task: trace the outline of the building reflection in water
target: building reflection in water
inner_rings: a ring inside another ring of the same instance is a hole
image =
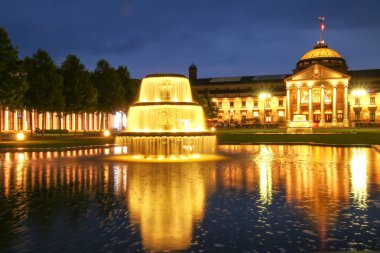
[[[260,200],[265,204],[271,204],[272,198],[272,165],[271,163],[273,159],[273,154],[270,146],[260,146],[260,151],[258,155],[255,159],[256,162],[259,168],[260,180]]]
[[[81,163],[74,163],[67,160],[60,165],[53,159],[66,158],[75,158],[84,155],[108,154],[110,151],[95,150],[91,151],[86,151],[11,153],[0,154],[4,165],[0,171],[0,184],[4,196],[8,197],[10,193],[37,192],[46,189],[58,189],[66,191],[67,196],[80,194],[87,195],[91,194],[95,191],[105,192],[110,191],[121,197],[127,197],[131,223],[135,224],[140,229],[144,247],[151,250],[183,250],[188,248],[191,244],[194,225],[203,219],[207,195],[215,190],[215,163],[191,163],[169,164],[137,164],[111,165],[106,163],[99,166],[97,162]],[[27,201],[27,194],[24,199],[20,197],[19,201]],[[115,153],[120,153],[120,150],[115,150]]]
[[[131,223],[140,228],[144,248],[152,250],[183,250],[190,247],[194,228],[204,217],[207,197],[215,191],[235,190],[239,192],[243,191],[257,195],[264,207],[273,205],[277,194],[284,194],[286,201],[311,223],[319,233],[323,249],[327,240],[327,232],[335,227],[341,209],[351,207],[357,210],[362,210],[368,207],[369,184],[380,186],[380,154],[368,148],[338,148],[334,147],[263,145],[237,146],[219,146],[222,151],[233,154],[245,154],[234,159],[215,163],[146,164],[131,164],[115,165],[95,162],[88,158],[88,163],[76,163],[76,158],[108,154],[118,154],[127,152],[125,148],[74,150],[68,151],[0,153],[1,162],[0,173],[0,194],[6,198],[11,194],[41,191],[41,189],[64,189],[68,195],[80,193],[86,195],[100,189],[104,192],[114,193],[127,202]],[[26,201],[27,194],[17,201]]]
[[[325,248],[326,232],[336,226],[336,221],[340,211],[344,208],[349,207],[351,199],[354,208],[363,209],[367,208],[367,199],[368,169],[372,174],[370,178],[374,178],[378,186],[380,186],[380,155],[369,148],[348,148],[305,146],[278,146],[274,145],[268,146],[263,145],[249,146],[238,145],[234,146],[220,146],[223,152],[252,154],[253,164],[244,164],[235,162],[228,163],[222,170],[223,176],[219,183],[226,188],[233,188],[237,190],[245,189],[252,192],[257,184],[260,200],[267,205],[272,204],[273,192],[285,188],[286,201],[291,204],[313,224],[320,233],[321,248]]]
[[[207,195],[213,191],[215,186],[215,164],[211,163],[181,163],[179,164],[156,164],[153,166],[150,164],[133,164],[128,171],[128,185],[127,189],[128,201],[128,205],[130,212],[130,217],[133,224],[138,224],[140,228],[144,247],[150,250],[160,251],[165,250],[183,250],[188,248],[192,240],[192,235],[194,224],[199,222],[203,219]]]
[[[364,149],[354,149],[351,161],[350,171],[351,173],[351,192],[353,196],[353,201],[355,206],[360,209],[367,209],[367,155]]]

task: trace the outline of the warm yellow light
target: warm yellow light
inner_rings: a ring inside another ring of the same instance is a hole
[[[368,195],[367,188],[367,160],[366,155],[363,150],[359,149],[355,149],[351,162],[351,192],[352,192],[355,205],[360,209],[367,209],[367,199]]]
[[[110,132],[109,130],[105,130],[103,133],[104,138],[105,137],[109,137],[111,133]]]
[[[210,131],[211,129],[211,132],[215,132],[216,128],[215,130],[215,127],[211,127]]]
[[[367,91],[363,89],[356,89],[352,91],[352,94],[357,97],[359,97],[367,94]]]
[[[25,134],[23,133],[17,133],[16,138],[17,141],[24,141],[25,139]]]
[[[271,97],[271,94],[266,92],[262,92],[264,93],[260,93],[259,96],[260,99],[267,99]]]

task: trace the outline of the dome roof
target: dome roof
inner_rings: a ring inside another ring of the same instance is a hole
[[[343,58],[338,52],[332,49],[328,48],[329,47],[325,44],[317,44],[313,49],[309,51],[300,58],[301,62],[303,60],[321,58]]]
[[[328,48],[327,44],[323,42],[318,42],[318,44],[314,46],[314,48],[303,55],[298,62],[295,69],[293,69],[293,72],[296,73],[309,67],[315,64],[319,64],[326,67],[345,73],[347,72],[348,68],[345,59],[336,51],[332,49]]]

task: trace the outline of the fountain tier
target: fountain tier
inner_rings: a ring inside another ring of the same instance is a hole
[[[193,101],[189,81],[183,75],[169,74],[156,74],[146,76],[142,81],[139,98],[130,108],[128,114],[128,126],[125,132],[116,137],[116,144],[119,145],[127,146],[129,154],[138,155],[145,157],[184,157],[189,158],[203,154],[211,154],[215,153],[216,137],[206,128],[205,117],[202,107]]]

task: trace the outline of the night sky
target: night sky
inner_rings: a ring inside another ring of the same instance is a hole
[[[68,54],[76,54],[91,71],[99,59],[104,58],[114,66],[124,65],[128,67],[133,78],[140,78],[150,73],[165,72],[187,74],[189,65],[194,62],[198,68],[198,77],[213,77],[276,74],[290,73],[301,56],[312,48],[319,38],[319,25],[318,16],[326,16],[324,38],[329,47],[341,53],[346,60],[351,70],[380,68],[380,0],[212,0],[0,0],[0,26],[7,30],[13,43],[19,50],[21,58],[32,55],[39,48],[46,50],[59,65]]]

